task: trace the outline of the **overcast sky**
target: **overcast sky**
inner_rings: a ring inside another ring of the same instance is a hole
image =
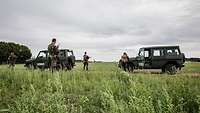
[[[78,59],[82,58],[84,51],[87,51],[90,56],[95,60],[114,61],[118,60],[123,52],[126,51],[129,56],[135,56],[137,53],[139,48],[154,45],[180,45],[181,49],[186,55],[188,57],[200,57],[200,0],[0,0],[0,41],[9,41],[27,45],[32,51],[34,56],[36,56],[37,52],[42,49],[46,49],[52,38],[56,37],[61,48],[69,48],[74,50],[74,52]]]

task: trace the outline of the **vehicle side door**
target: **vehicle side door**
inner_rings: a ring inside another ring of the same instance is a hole
[[[66,54],[65,50],[60,50],[58,55],[59,59],[61,62],[65,60],[66,60],[67,55]]]
[[[142,49],[144,48],[140,49],[137,57],[136,56],[137,66],[136,67],[140,68],[144,68],[145,66],[145,60],[144,53],[144,49]]]
[[[151,68],[154,69],[159,69],[163,67],[163,64],[164,66],[166,61],[164,60],[166,59],[165,56],[165,49],[163,48],[156,48],[151,50],[152,51],[151,54],[152,52],[151,59],[152,63]]]
[[[151,53],[150,49],[144,49],[144,57],[145,63],[144,64],[144,68],[148,69],[151,68],[152,63],[151,58]]]

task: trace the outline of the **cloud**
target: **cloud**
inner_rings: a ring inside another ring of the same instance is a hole
[[[166,0],[122,0],[76,0],[61,0],[57,1],[53,0],[49,1],[50,0],[19,0],[17,1],[8,0],[4,1],[1,1],[0,8],[0,13],[1,17],[0,22],[0,40],[5,41],[13,41],[28,45],[32,50],[35,55],[40,49],[46,49],[48,44],[51,40],[52,37],[56,37],[61,45],[62,48],[70,48],[74,50],[79,59],[82,57],[82,53],[87,50],[95,59],[110,61],[117,60],[123,51],[127,51],[132,56],[136,55],[139,47],[155,45],[179,45],[183,48],[182,50],[189,57],[191,56],[200,57],[200,53],[196,52],[200,49],[200,47],[193,45],[198,45],[200,41],[200,31],[199,33],[200,25],[200,3],[198,0]]]

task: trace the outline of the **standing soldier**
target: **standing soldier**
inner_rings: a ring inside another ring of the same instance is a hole
[[[128,67],[128,64],[129,58],[126,52],[125,51],[121,57],[121,62],[122,60],[121,64],[122,62],[122,67],[125,72]]]
[[[57,66],[58,59],[58,55],[59,49],[58,51],[59,46],[56,46],[56,40],[57,39],[53,38],[51,44],[48,45],[49,59],[49,65],[52,70],[53,73],[53,68],[54,70]]]
[[[15,64],[17,57],[14,53],[13,51],[12,51],[9,56],[8,58],[9,68],[10,68],[14,69],[15,65]]]
[[[90,57],[86,54],[88,53],[86,51],[83,56],[83,62],[84,66],[83,69],[88,71],[88,67],[89,61],[88,61]]]

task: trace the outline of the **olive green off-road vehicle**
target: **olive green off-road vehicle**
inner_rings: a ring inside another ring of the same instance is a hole
[[[165,72],[172,75],[175,74],[176,74],[178,68],[179,69],[181,70],[182,67],[184,67],[185,59],[185,55],[182,53],[181,52],[179,46],[158,46],[156,47],[146,47],[140,48],[139,52],[137,57],[135,57],[129,58],[128,67],[127,65],[128,70],[132,71],[135,69],[161,69],[164,74]],[[121,59],[119,62],[119,67],[121,67]]]
[[[59,51],[57,64],[56,68],[58,69],[63,68],[61,69],[66,69],[71,70],[75,65],[75,57],[72,50],[66,49],[60,49]],[[35,68],[43,69],[50,68],[50,60],[48,50],[42,50],[44,51],[40,51],[36,58],[32,59],[26,60],[25,65],[25,67],[32,68],[37,69]]]

